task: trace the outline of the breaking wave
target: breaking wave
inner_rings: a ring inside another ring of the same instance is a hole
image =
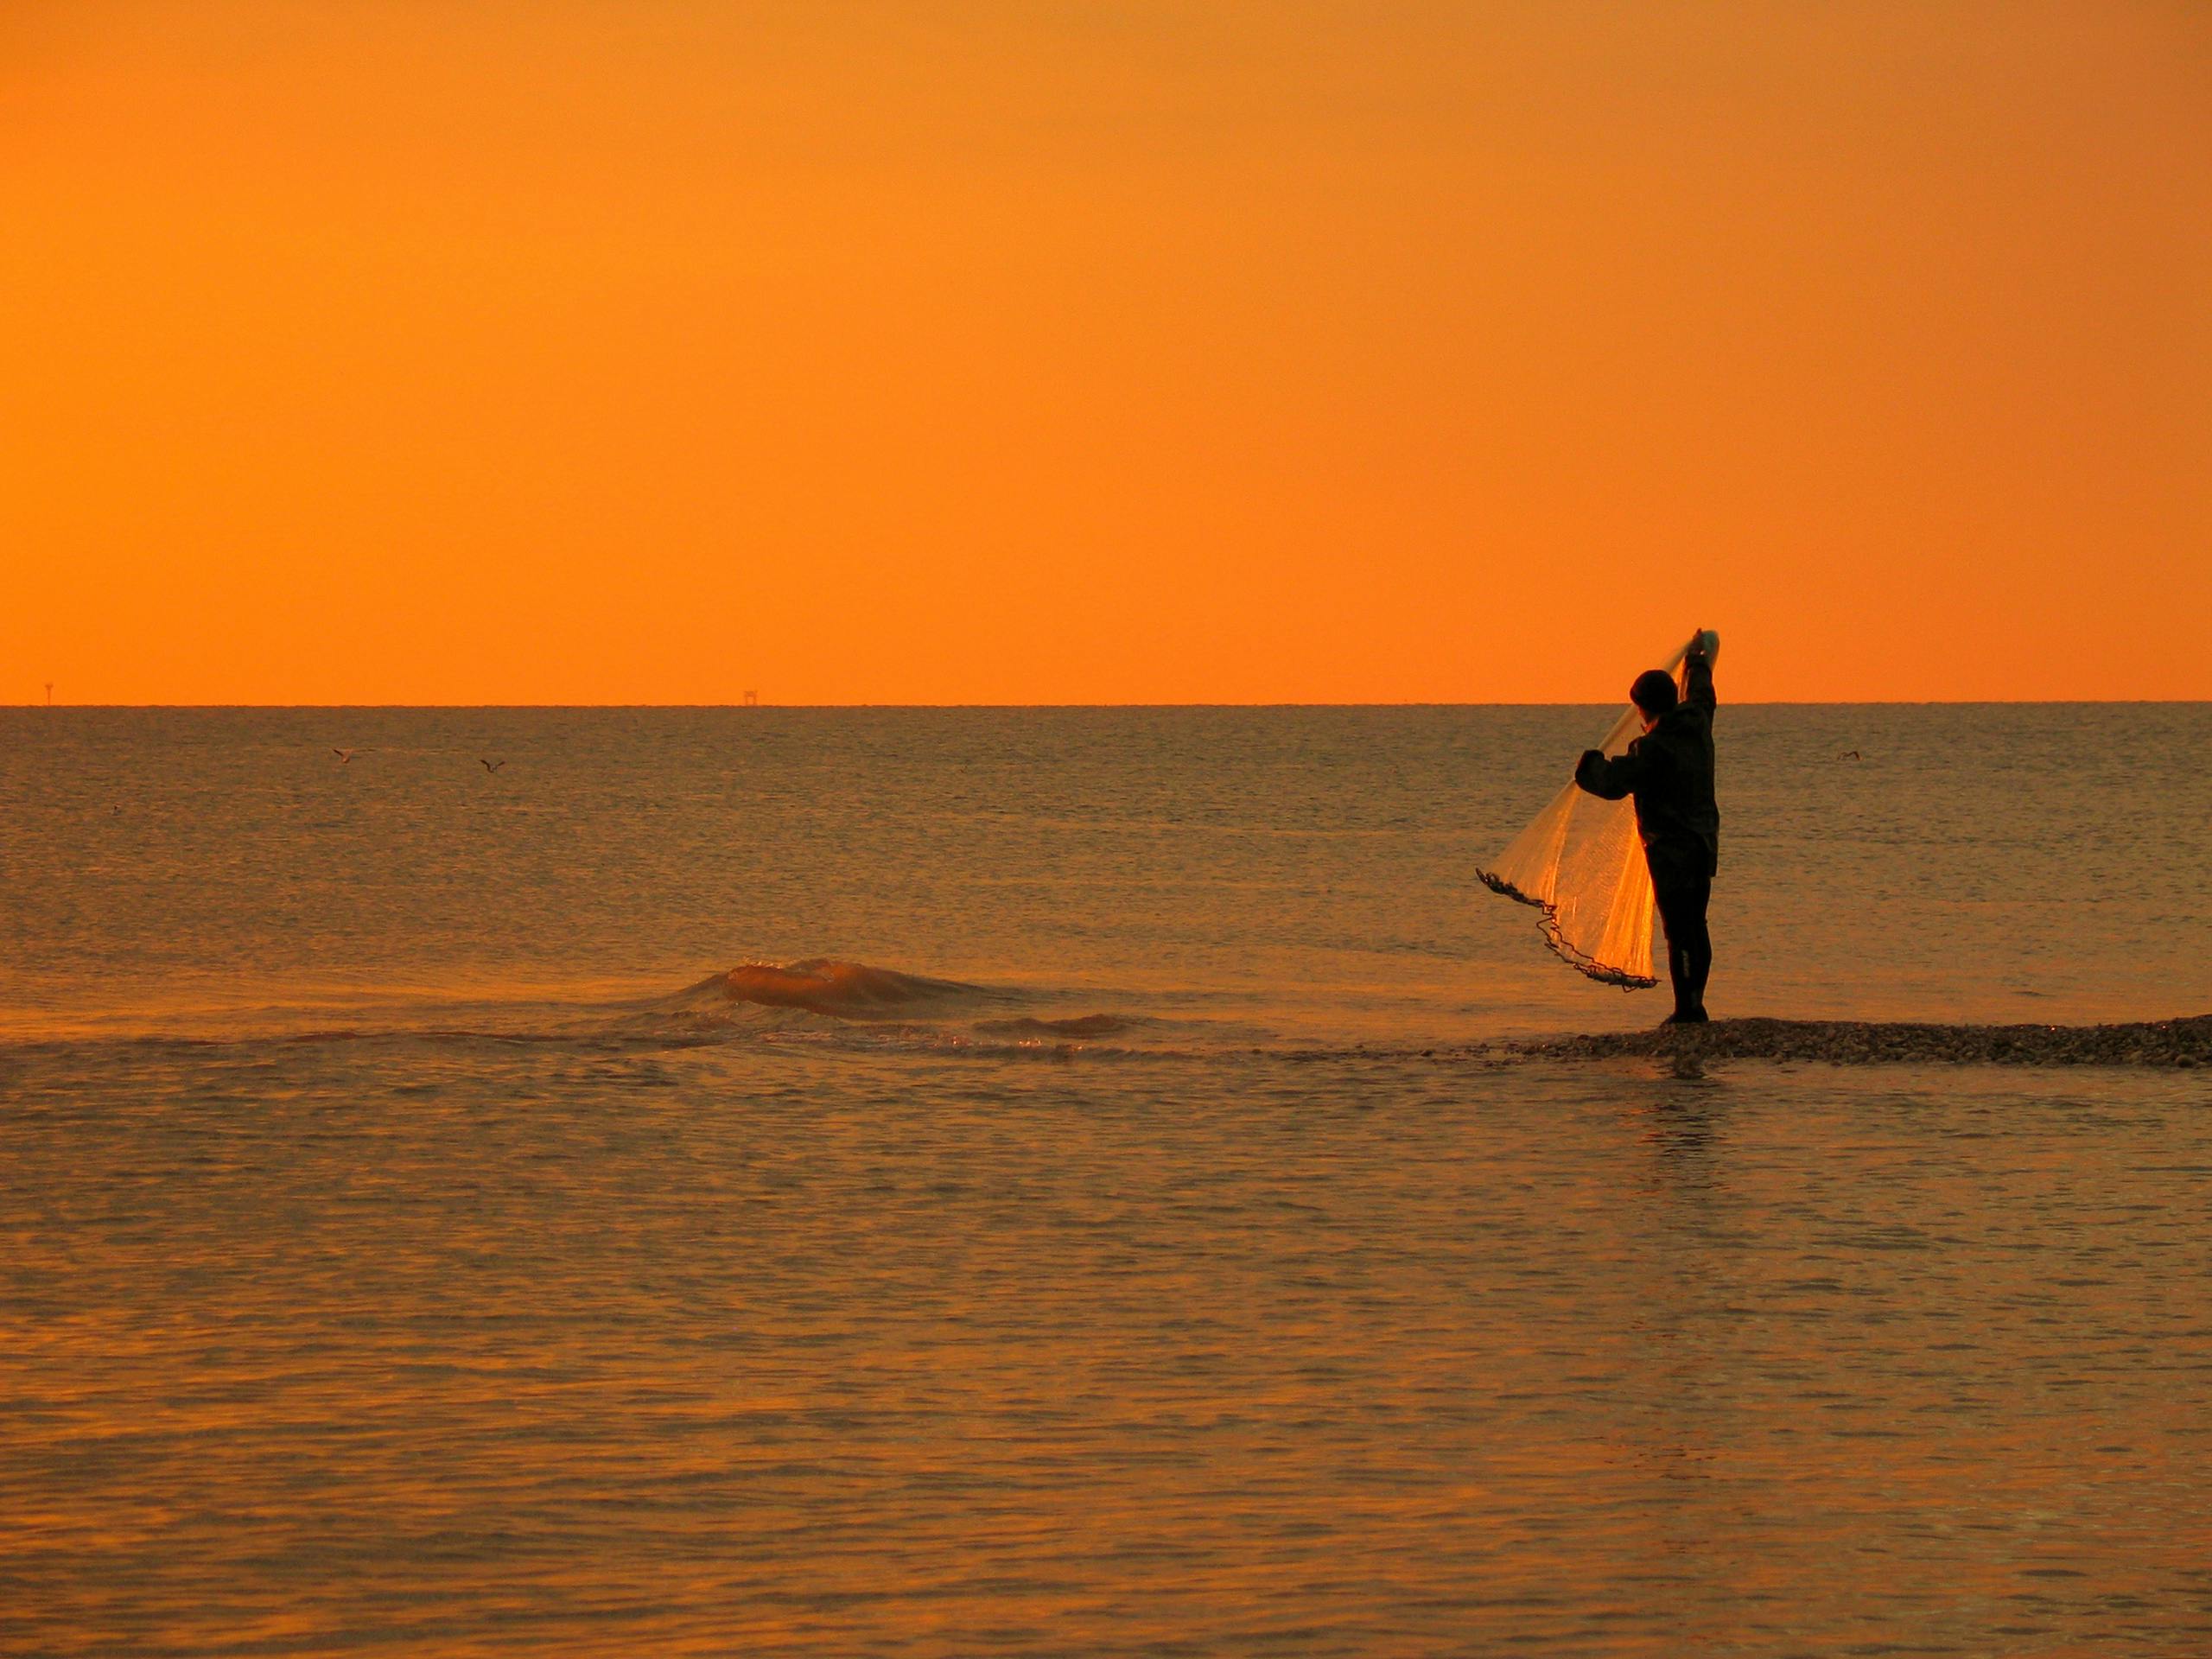
[[[752,1038],[776,1043],[819,1044],[845,1049],[1060,1058],[1136,1052],[1100,1041],[1147,1027],[1177,1024],[1119,1013],[1002,1013],[1008,1006],[1057,1001],[1051,994],[927,976],[839,958],[820,957],[786,963],[748,963],[708,976],[671,995],[627,1006],[620,1024],[634,1039],[658,1033],[676,1040],[713,1041]],[[1145,1052],[1175,1052],[1147,1044]]]
[[[784,965],[752,962],[710,976],[667,1000],[666,1006],[691,1011],[725,1004],[797,1010],[849,1020],[903,1019],[970,1003],[1002,1000],[1006,994],[958,982],[932,978],[836,958],[811,958]]]
[[[1481,1066],[1645,1059],[1690,1070],[1714,1061],[1892,1065],[2212,1068],[2212,1016],[2094,1026],[1948,1024],[1746,1018],[1690,1027],[1529,1037],[1402,1036],[1394,1041],[1319,1040],[1300,1032],[1303,1009],[1281,1022],[1250,1020],[1233,1007],[1196,1013],[1185,991],[1147,1011],[1086,1009],[1071,990],[976,984],[822,956],[784,963],[745,962],[664,995],[612,1001],[591,995],[491,1000],[430,996],[151,1010],[36,1034],[0,1028],[0,1049],[115,1042],[232,1048],[265,1044],[397,1043],[548,1045],[594,1051],[759,1044],[861,1053],[1065,1059],[1130,1057],[1265,1060],[1329,1065],[1379,1061]]]

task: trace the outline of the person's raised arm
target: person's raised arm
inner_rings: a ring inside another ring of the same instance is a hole
[[[1633,753],[1608,759],[1600,750],[1586,750],[1580,760],[1575,773],[1575,782],[1583,791],[1608,800],[1618,800],[1630,795],[1642,773],[1641,758]]]
[[[1684,658],[1686,687],[1683,700],[1687,704],[1702,709],[1710,715],[1718,707],[1713,683],[1713,665],[1711,645],[1714,637],[1704,630],[1700,629]]]

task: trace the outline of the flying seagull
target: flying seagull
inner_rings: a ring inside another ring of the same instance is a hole
[[[480,757],[480,763],[485,766],[488,773],[495,773],[507,763],[504,759],[495,761]]]
[[[333,747],[332,753],[339,758],[341,764],[349,764],[355,753],[354,749]]]
[[[1855,749],[1840,755],[1838,759],[1844,760],[1858,760],[1862,758],[1859,752]]]

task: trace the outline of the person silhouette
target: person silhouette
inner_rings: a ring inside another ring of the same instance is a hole
[[[1631,796],[1664,934],[1675,1009],[1662,1024],[1702,1023],[1709,1020],[1703,1000],[1713,959],[1707,914],[1717,867],[1719,816],[1714,793],[1713,652],[1718,638],[1700,629],[1684,658],[1685,689],[1679,696],[1674,676],[1656,668],[1637,677],[1630,696],[1643,719],[1645,734],[1630,743],[1624,754],[1609,759],[1599,749],[1583,753],[1574,779],[1585,791],[1611,801]]]

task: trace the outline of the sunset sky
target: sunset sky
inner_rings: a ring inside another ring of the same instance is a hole
[[[1698,624],[1723,632],[1722,694],[1745,699],[2212,697],[2212,7],[2190,3],[1654,3],[708,0],[16,0],[0,12],[0,702],[911,702],[1605,701]]]

